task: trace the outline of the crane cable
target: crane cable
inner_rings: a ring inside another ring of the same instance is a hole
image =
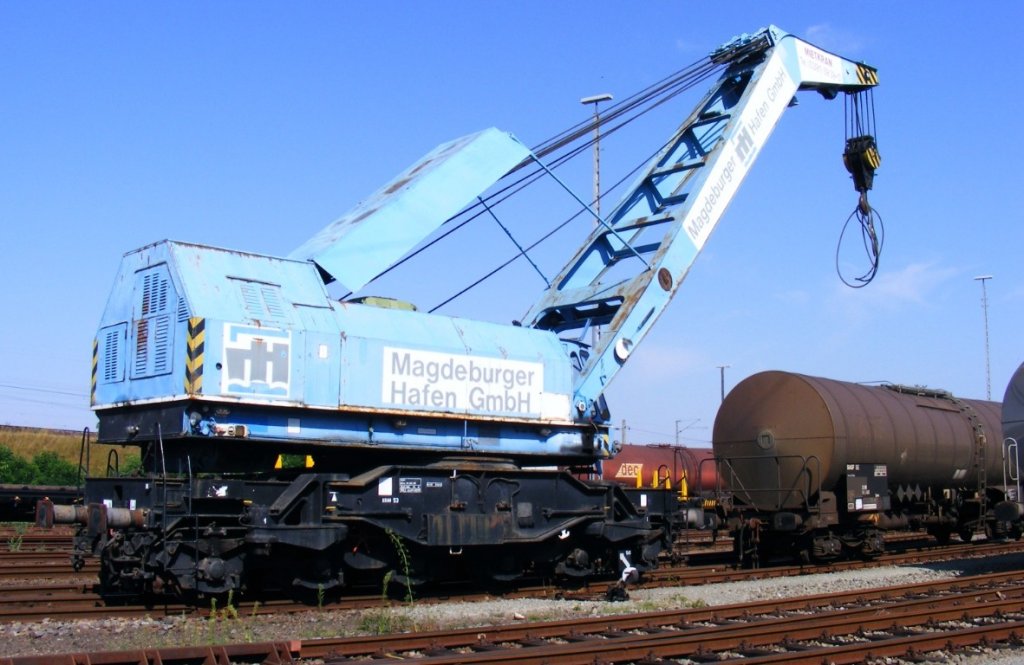
[[[594,142],[592,135],[596,126],[618,121],[618,124],[602,130],[602,137],[606,138],[636,120],[720,72],[725,66],[705,57],[637,92],[606,110],[597,121],[590,119],[578,123],[550,137],[530,150],[539,158],[554,156],[548,164],[549,169],[558,168],[591,148]],[[542,168],[535,166],[517,178],[457,213],[444,222],[445,230],[375,276],[369,283],[376,281],[487,212],[485,204],[492,208],[541,179],[544,174]],[[513,262],[521,253],[429,310],[433,312],[479,284]],[[555,226],[538,240],[525,248],[529,251],[582,214],[582,210]],[[531,164],[534,160],[526,160],[511,171],[505,178]],[[645,161],[629,173],[634,173],[647,162]],[[341,297],[342,301],[353,293],[349,292]],[[601,195],[613,190],[614,186]]]
[[[877,274],[881,251],[884,244],[884,224],[880,215],[869,203],[867,193],[872,188],[875,171],[880,165],[881,161],[875,136],[875,115],[872,88],[846,95],[844,106],[846,146],[843,156],[843,161],[853,180],[855,189],[859,192],[858,203],[842,227],[836,250],[836,270],[841,282],[852,288],[862,288],[871,282]],[[865,253],[868,259],[868,268],[861,275],[851,278],[844,276],[840,264],[840,252],[846,232],[854,219],[859,226]]]
[[[515,255],[428,310],[432,313],[463,295],[510,265],[521,256],[534,249],[570,223],[585,213],[588,209],[582,208],[552,228],[552,229]],[[601,200],[631,178],[667,147],[672,138],[644,159],[600,195]],[[495,204],[500,203],[530,185],[544,175],[543,169],[538,168],[512,185],[498,191],[488,199],[506,192],[512,187],[519,186],[499,200]],[[603,135],[607,137],[642,115],[670,100],[689,87],[675,90],[641,113],[607,130]],[[593,143],[592,139],[555,160],[551,164],[559,165],[591,147]],[[432,244],[476,218],[478,213],[434,240]]]

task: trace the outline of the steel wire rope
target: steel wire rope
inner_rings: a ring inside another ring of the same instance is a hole
[[[68,409],[80,409],[84,407],[88,407],[87,403],[83,404],[69,403],[56,403],[51,400],[35,399],[27,397],[22,397],[14,395],[4,395],[0,397],[0,402],[3,402],[4,400],[23,403],[36,404],[51,406],[55,408]]]
[[[695,74],[696,78],[675,82],[675,86],[684,86],[673,91],[662,86],[658,86],[658,92],[666,97],[655,102],[649,107],[605,132],[605,137],[612,135],[619,129],[687,89],[709,77],[717,68],[705,68]],[[479,210],[474,214],[456,224],[375,276],[371,282],[388,273],[450,235],[483,214],[484,210]],[[515,181],[485,197],[484,201],[489,202],[512,189],[512,194],[507,194],[491,205],[497,205],[534,183],[544,175],[542,169],[537,167]],[[544,157],[569,144],[557,138],[568,132],[563,132],[550,139],[546,140],[533,149],[538,158]],[[592,138],[568,152],[554,159],[549,168],[558,168],[592,146],[594,142]],[[480,207],[478,202],[459,212],[443,224],[447,225]],[[575,126],[585,125],[583,131],[574,134],[575,140],[582,136],[590,134],[595,126],[592,120]],[[601,121],[602,125],[622,114],[610,110]],[[630,101],[635,95],[620,103],[635,108],[638,104]],[[654,98],[648,95],[642,101],[648,101]],[[515,167],[512,172],[517,171],[522,165]]]
[[[602,126],[622,116],[628,111],[640,108],[635,114],[607,130],[603,135],[607,137],[713,75],[722,68],[721,64],[713,63],[708,59],[703,59],[669,76],[620,102],[609,109],[599,121]],[[454,224],[434,238],[411,252],[375,276],[368,283],[373,282],[397,268],[486,213],[481,203],[477,202],[461,211],[444,222],[444,226]],[[597,123],[593,119],[579,123],[540,143],[532,150],[538,158],[549,156],[583,137],[591,134]],[[544,174],[540,167],[536,167],[517,179],[482,199],[495,207],[539,180]],[[552,160],[549,168],[556,169],[593,146],[593,137]],[[582,210],[541,238],[540,243],[581,214]],[[528,162],[524,162],[509,173],[515,173]],[[621,184],[621,180],[607,190],[606,194]],[[340,298],[346,298],[354,292],[349,292]],[[526,250],[536,248],[536,242]],[[455,223],[459,217],[467,217]],[[428,311],[435,311],[440,305]]]
[[[520,253],[506,261],[427,311],[432,313],[463,295],[502,270],[519,258],[546,240],[587,211],[586,209],[580,209],[527,247]],[[601,195],[602,200],[613,191],[634,175],[654,158],[671,142],[671,138],[620,179]],[[670,100],[687,89],[683,88],[675,91],[639,114],[609,129],[604,136],[612,134],[637,118]],[[543,176],[543,172],[538,169],[529,175],[532,179],[495,203],[497,205]],[[588,141],[568,155],[569,159],[592,146],[593,141]],[[433,241],[438,241],[477,217],[479,213]],[[494,196],[507,191],[508,187],[497,192]],[[564,163],[565,159],[561,158],[556,163]],[[524,182],[525,178],[516,183]],[[426,249],[429,244],[421,248]]]
[[[53,389],[37,388],[4,383],[0,383],[0,388],[4,388],[18,390],[70,396],[75,397],[88,397],[88,393],[74,392],[65,391]]]
[[[719,68],[708,59],[702,59],[672,74],[617,103],[608,108],[599,119],[591,119],[585,120],[544,141],[534,148],[535,154],[540,158],[584,136],[589,136],[597,124],[604,124],[612,121],[631,110],[677,86],[691,86]]]
[[[586,209],[581,209],[559,224],[525,248],[525,250],[507,260],[469,285],[432,308],[428,311],[432,313],[457,298],[474,288],[511,264],[523,255],[538,246],[584,213]],[[622,184],[660,153],[664,146],[662,146],[649,157],[642,161],[611,186],[609,192]]]
[[[884,223],[879,213],[871,207],[866,213],[858,206],[849,216],[843,226],[837,243],[835,257],[837,274],[842,282],[847,286],[853,288],[862,288],[871,282],[877,274],[880,262],[880,256],[884,243]],[[862,242],[869,261],[868,269],[859,276],[848,279],[843,273],[840,267],[840,254],[843,240],[851,221],[856,218],[861,229]]]
[[[865,188],[858,187],[860,196],[857,204],[843,225],[836,245],[835,258],[836,272],[842,282],[850,288],[862,288],[871,282],[877,274],[880,262],[880,255],[884,245],[884,223],[880,214],[868,203],[867,191],[871,186],[869,181]],[[844,104],[844,121],[847,144],[854,137],[869,137],[873,145],[877,145],[876,119],[873,95],[873,90],[869,88],[859,93],[848,95]],[[861,237],[868,263],[867,269],[858,276],[848,278],[843,274],[840,263],[840,255],[844,239],[852,219],[856,219],[861,231]]]

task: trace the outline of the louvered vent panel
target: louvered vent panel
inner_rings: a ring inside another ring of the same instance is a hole
[[[242,304],[248,316],[259,322],[282,322],[288,320],[287,302],[282,298],[279,285],[255,282],[238,279],[237,282],[242,299]]]
[[[104,336],[103,349],[103,361],[102,380],[105,382],[113,382],[122,380],[120,370],[121,346],[122,332],[118,329],[107,331]]]
[[[142,316],[147,316],[151,313],[154,275],[148,273],[142,277],[142,298],[140,311]]]
[[[153,360],[152,373],[157,374],[165,373],[170,368],[170,332],[171,322],[168,314],[154,319],[155,324],[153,334]]]
[[[131,333],[134,337],[127,345],[134,357],[121,362],[121,367],[128,365],[132,379],[142,379],[172,372],[173,344],[175,318],[186,321],[188,313],[184,303],[178,299],[166,265],[160,264],[146,269],[137,276],[135,319],[131,325]]]
[[[156,305],[154,309],[154,313],[162,313],[168,311],[168,295],[169,285],[167,279],[162,276],[156,277],[155,292]]]
[[[260,319],[264,318],[265,314],[261,298],[259,293],[255,284],[243,281],[240,285],[245,308],[249,315],[255,318]]]
[[[142,298],[140,312],[142,316],[147,316],[162,313],[169,309],[170,283],[166,276],[151,271],[142,277]]]
[[[262,286],[261,293],[266,307],[271,317],[280,320],[285,319],[285,313],[278,291],[278,287],[268,286]]]
[[[149,325],[150,319],[144,319],[136,322],[136,337],[134,367],[133,375],[137,376],[143,376],[147,374],[149,354]]]

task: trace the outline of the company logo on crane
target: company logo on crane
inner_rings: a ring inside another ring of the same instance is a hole
[[[291,332],[226,323],[224,331],[222,382],[222,392],[267,395],[278,397],[288,397],[290,388],[290,366]]]

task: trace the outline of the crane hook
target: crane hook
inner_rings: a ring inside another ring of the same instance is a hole
[[[860,288],[870,282],[876,274],[883,241],[882,236],[881,219],[869,203],[867,193],[872,188],[875,171],[880,166],[881,160],[875,139],[872,135],[867,134],[847,139],[843,159],[844,165],[853,178],[855,190],[859,192],[858,203],[844,226],[840,236],[840,246],[848,224],[855,218],[861,228],[862,239],[870,267],[864,274],[850,281],[845,278],[840,270],[838,245],[836,255],[836,267],[843,282],[854,288]],[[876,219],[879,225],[876,230]]]
[[[855,189],[862,194],[862,198],[866,201],[866,192],[872,188],[875,171],[880,166],[881,160],[874,137],[870,135],[863,135],[847,139],[843,159],[844,164],[854,180]]]

